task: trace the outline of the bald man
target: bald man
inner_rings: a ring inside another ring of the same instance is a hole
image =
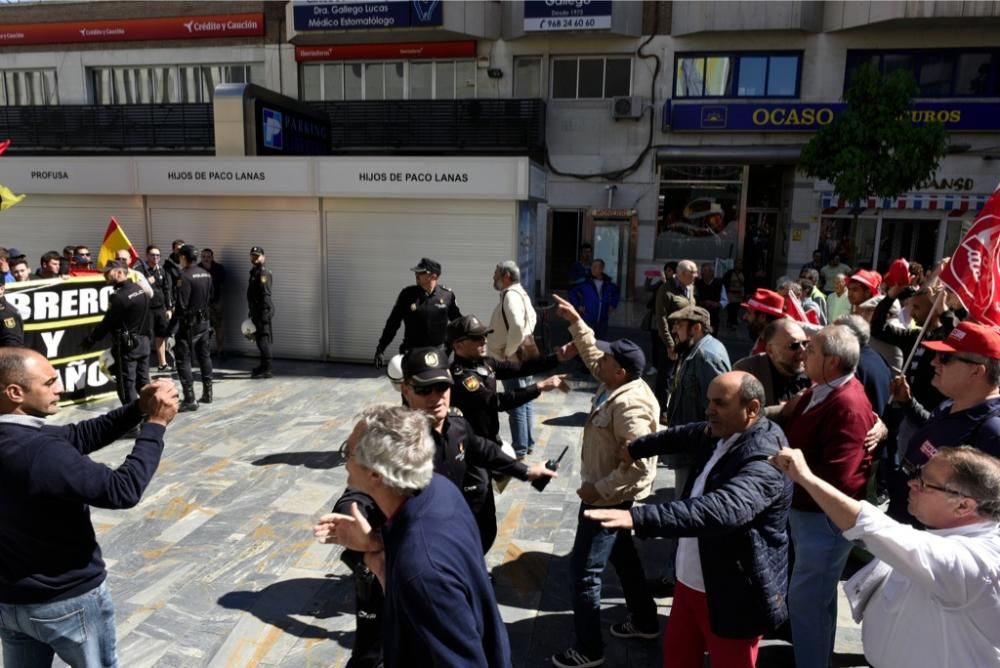
[[[718,375],[708,387],[707,421],[682,425],[636,439],[621,455],[626,465],[640,458],[685,452],[694,457],[694,468],[678,500],[663,504],[637,505],[628,510],[598,509],[585,511],[585,516],[607,528],[633,528],[639,537],[679,537],[676,562],[676,590],[662,650],[673,668],[702,668],[704,651],[708,651],[712,665],[746,668],[754,667],[760,638],[785,621],[788,553],[787,522],[793,488],[767,461],[788,443],[781,429],[762,414],[765,390],[755,377],[739,370]]]
[[[0,634],[5,666],[50,666],[55,655],[71,666],[116,666],[114,607],[104,581],[107,575],[88,507],[112,509],[132,508],[139,502],[158,465],[164,445],[163,435],[178,410],[177,391],[168,379],[143,387],[137,400],[99,417],[69,425],[46,425],[45,418],[58,412],[62,386],[59,374],[44,356],[25,348],[1,348],[0,357],[0,542]],[[114,470],[89,458],[88,454],[108,445],[139,424],[146,417],[133,447],[123,464]]]

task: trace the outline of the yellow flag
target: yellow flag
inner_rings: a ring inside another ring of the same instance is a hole
[[[127,250],[130,255],[130,259],[129,266],[132,266],[138,258],[138,254],[131,243],[124,231],[116,219],[112,217],[106,232],[99,254],[96,266],[102,269],[109,262],[114,260],[117,251],[122,250]]]
[[[19,203],[25,199],[26,195],[16,195],[8,188],[6,186],[0,185],[0,211],[3,211]]]

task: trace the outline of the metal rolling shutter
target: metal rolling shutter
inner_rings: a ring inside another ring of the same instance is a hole
[[[454,291],[461,311],[488,321],[498,301],[498,293],[492,288],[492,276],[496,263],[515,257],[516,202],[482,201],[336,199],[325,201],[329,279],[329,355],[336,359],[369,361],[399,291],[415,279],[409,269],[424,256],[442,263],[441,283]],[[386,353],[395,355],[402,337],[402,326]]]
[[[246,291],[249,268],[249,249],[254,245],[263,246],[267,256],[267,265],[274,275],[273,297],[275,308],[273,352],[276,357],[318,359],[322,357],[322,250],[317,199],[233,198],[187,198],[149,197],[149,205],[153,236],[163,252],[168,253],[173,239],[180,238],[201,248],[212,247],[216,259],[226,267],[227,277],[224,299],[225,309],[225,345],[227,350],[257,354],[255,345],[243,337],[239,330],[240,323],[247,317]]]
[[[58,251],[61,255],[64,246],[72,244],[89,245],[95,262],[111,216],[115,216],[141,257],[144,253],[146,242],[146,229],[141,197],[38,195],[29,195],[22,203],[0,214],[0,246],[16,247],[25,253],[33,271],[38,268],[41,255],[50,250]]]

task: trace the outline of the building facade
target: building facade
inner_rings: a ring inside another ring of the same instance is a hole
[[[603,0],[480,2],[413,0],[374,3],[297,0],[290,2],[24,2],[0,8],[0,132],[15,141],[3,160],[46,155],[211,155],[219,152],[211,121],[216,85],[250,83],[303,102],[329,115],[332,155],[378,156],[390,167],[394,156],[440,161],[493,156],[525,156],[546,170],[546,190],[515,214],[514,246],[496,249],[496,262],[513,255],[525,263],[536,295],[564,288],[580,243],[589,241],[627,297],[636,297],[645,275],[672,258],[715,262],[719,273],[741,260],[752,284],[768,285],[811,259],[813,250],[840,255],[849,265],[882,268],[901,254],[926,264],[948,255],[1000,178],[1000,2],[630,2]],[[930,181],[892,201],[844,202],[829,184],[808,178],[795,168],[801,148],[815,130],[834,120],[853,70],[869,62],[884,72],[908,68],[921,86],[913,111],[915,121],[940,120],[949,128],[949,151]],[[438,239],[437,245],[448,258],[461,253],[460,244]],[[107,133],[88,133],[96,124]]]

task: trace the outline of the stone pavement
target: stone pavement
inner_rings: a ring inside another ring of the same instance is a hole
[[[251,381],[247,372],[254,360],[240,359],[220,365],[214,405],[180,416],[167,431],[165,456],[141,504],[128,511],[93,510],[93,518],[109,569],[109,585],[116,604],[119,652],[123,668],[191,666],[343,666],[353,639],[353,587],[346,568],[338,559],[340,548],[316,544],[310,526],[342,492],[346,476],[338,448],[352,427],[352,417],[364,404],[399,401],[387,380],[370,367],[344,364],[279,362],[275,379]],[[548,656],[565,648],[572,638],[568,557],[576,526],[580,433],[594,383],[579,375],[570,394],[547,393],[536,404],[537,460],[553,457],[566,445],[571,446],[559,475],[543,493],[514,480],[498,498],[499,537],[487,560],[495,575],[497,596],[509,629],[515,667],[548,666]],[[608,666],[661,666],[659,642],[623,641],[606,635]],[[865,665],[860,653],[860,631],[847,617],[841,604],[843,623],[838,634],[837,666]],[[761,667],[792,666],[790,646],[771,640],[761,651]],[[623,597],[611,570],[605,586],[606,624],[623,616]],[[110,399],[63,410],[53,421],[76,421],[116,406]],[[639,545],[649,577],[656,574],[663,557],[662,542],[653,540]],[[132,444],[121,440],[93,456],[113,466],[122,461]],[[672,473],[661,467],[656,487],[659,500],[671,498]],[[659,599],[662,621],[669,613],[669,599]]]

